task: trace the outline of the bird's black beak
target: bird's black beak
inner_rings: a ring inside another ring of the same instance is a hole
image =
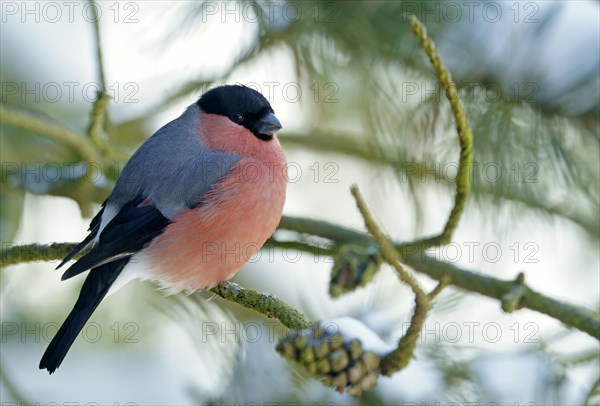
[[[255,129],[255,133],[265,137],[263,139],[271,139],[275,133],[283,127],[280,122],[277,118],[273,113],[269,113],[269,114],[260,119],[257,123]]]

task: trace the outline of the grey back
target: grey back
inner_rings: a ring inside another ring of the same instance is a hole
[[[125,166],[107,203],[111,208],[118,209],[137,196],[149,197],[165,217],[173,219],[181,210],[195,206],[210,188],[229,173],[232,166],[241,159],[238,155],[209,150],[201,142],[196,132],[200,122],[199,107],[194,103],[179,117],[162,127],[137,150]]]

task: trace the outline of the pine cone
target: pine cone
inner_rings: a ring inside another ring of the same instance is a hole
[[[315,323],[309,329],[301,330],[290,330],[289,334],[281,339],[277,346],[277,350],[281,355],[302,365],[314,376],[322,379],[324,384],[334,388],[340,393],[346,390],[353,396],[358,396],[364,391],[372,388],[376,385],[379,372],[380,357],[376,353],[369,351],[364,351],[361,342],[356,339],[346,341],[339,332],[332,332],[333,328],[327,324]]]
[[[330,296],[335,298],[354,290],[359,286],[364,286],[371,281],[380,268],[382,261],[377,249],[373,246],[369,247],[354,245],[343,245],[339,249],[335,256],[335,262],[332,269],[329,290]]]

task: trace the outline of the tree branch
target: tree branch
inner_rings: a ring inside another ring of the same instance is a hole
[[[296,329],[308,328],[311,323],[305,319],[303,315],[272,295],[265,293],[261,293],[245,288],[233,282],[224,282],[211,289],[211,291],[227,300],[237,303],[244,307],[254,310],[268,317],[278,319],[285,327]],[[4,244],[2,248],[0,267],[4,266],[35,262],[61,260],[77,245],[73,243],[53,243],[48,245],[38,244],[11,245]],[[83,250],[73,258],[77,259],[86,254],[88,250]]]
[[[510,292],[514,286],[514,281],[508,280],[502,280],[468,271],[448,263],[442,262],[424,254],[414,253],[403,257],[404,262],[418,272],[426,274],[436,280],[440,281],[444,278],[449,278],[449,285],[451,285],[501,301],[503,296]],[[523,284],[524,291],[518,309],[527,308],[549,316],[560,321],[569,327],[573,327],[588,334],[600,341],[600,314],[582,306],[575,305],[546,296]]]
[[[19,264],[35,262],[52,261],[61,260],[78,244],[74,243],[31,244],[16,244],[3,242],[0,258],[0,267]],[[76,260],[88,251],[82,252],[75,256]]]
[[[307,328],[312,324],[305,319],[304,315],[299,312],[271,294],[265,293],[261,293],[245,288],[233,282],[223,282],[210,290],[225,299],[261,313],[267,317],[279,320],[285,327],[299,330]]]
[[[393,243],[399,251],[405,263],[418,272],[425,274],[438,281],[446,280],[448,284],[501,301],[503,296],[514,288],[514,281],[500,279],[475,273],[445,262],[439,261],[423,252],[413,243],[397,243]],[[600,314],[584,307],[557,300],[544,295],[523,284],[525,290],[519,304],[519,309],[526,308],[545,314],[564,323],[566,326],[573,327],[588,334],[600,341]],[[278,228],[306,234],[310,234],[333,240],[339,243],[358,243],[375,245],[374,239],[364,233],[323,221],[293,217],[284,216]]]
[[[404,263],[420,273],[427,275],[437,281],[445,281],[450,285],[501,301],[503,296],[514,288],[514,281],[500,279],[475,273],[438,260],[422,252],[411,249],[411,245],[395,242],[395,246],[402,255]],[[563,323],[586,333],[600,341],[600,315],[590,309],[554,299],[544,295],[525,285],[525,290],[518,309],[527,308],[549,316]],[[375,245],[375,240],[367,234],[323,221],[284,216],[278,228],[329,239],[341,243],[359,243],[367,245]],[[0,266],[39,261],[60,260],[75,246],[71,243],[55,243],[50,245],[36,244],[13,245],[8,248],[2,247]],[[311,254],[318,252],[319,248],[308,244],[296,244],[295,247]]]
[[[101,162],[100,158],[94,147],[85,138],[70,130],[46,120],[35,117],[29,113],[21,111],[12,107],[9,107],[4,104],[0,104],[0,123],[23,129],[44,137],[49,138],[63,144],[76,150],[84,161],[97,163]]]

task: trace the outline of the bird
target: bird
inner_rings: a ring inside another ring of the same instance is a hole
[[[112,192],[90,224],[87,237],[65,257],[56,269],[60,268],[84,249],[90,250],[67,269],[60,279],[65,280],[89,270],[73,308],[49,344],[40,361],[39,368],[53,374],[61,364],[80,331],[103,299],[134,279],[155,281],[166,293],[191,292],[211,288],[235,275],[262,246],[275,230],[282,217],[287,185],[287,160],[276,134],[282,127],[269,102],[259,91],[237,84],[219,86],[207,91],[177,118],[162,127],[140,146],[123,168]]]

